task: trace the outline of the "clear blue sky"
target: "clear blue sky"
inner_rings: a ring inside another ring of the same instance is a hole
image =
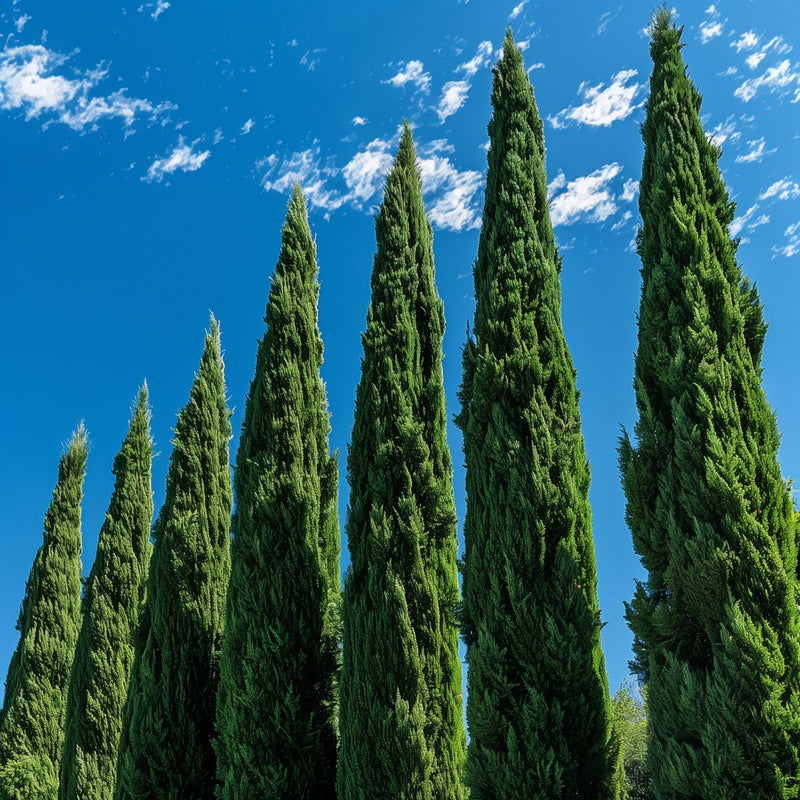
[[[545,125],[552,215],[563,256],[563,322],[578,372],[585,438],[592,467],[592,498],[606,658],[612,690],[626,677],[631,637],[622,610],[641,571],[626,527],[615,452],[621,424],[630,429],[635,419],[632,386],[640,266],[631,245],[638,222],[637,194],[642,154],[639,132],[650,67],[646,34],[650,3],[418,0],[397,4],[370,2],[118,2],[3,0],[0,15],[0,120],[2,252],[0,342],[0,415],[6,422],[0,473],[0,673],[4,674],[18,635],[13,628],[53,487],[61,446],[82,418],[92,437],[84,504],[84,569],[88,573],[112,486],[111,463],[126,430],[131,403],[143,378],[149,381],[153,410],[155,504],[162,503],[172,427],[198,363],[210,309],[221,322],[236,445],[290,184],[299,179],[307,191],[321,268],[320,316],[333,434],[343,465],[351,425],[374,248],[373,215],[404,117],[414,128],[434,236],[438,284],[446,309],[445,372],[450,415],[455,413],[461,349],[473,307],[471,268],[476,252],[485,167],[492,64],[509,23],[522,47]],[[783,434],[781,461],[786,476],[800,476],[800,382],[798,370],[800,271],[800,6],[796,0],[721,0],[713,5],[684,2],[678,10],[690,73],[704,95],[703,120],[723,148],[722,166],[737,212],[742,267],[758,282],[770,326],[764,356],[764,382]],[[451,425],[459,516],[464,508],[461,439]],[[343,479],[340,502],[343,515],[349,490]]]

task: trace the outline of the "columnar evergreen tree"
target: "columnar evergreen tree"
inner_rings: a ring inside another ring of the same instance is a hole
[[[798,734],[800,730],[797,587],[797,552],[792,504],[777,463],[778,437],[775,419],[761,388],[761,354],[765,331],[759,299],[736,265],[736,244],[727,231],[735,213],[718,168],[719,149],[707,140],[699,118],[701,98],[686,74],[679,32],[665,9],[655,16],[650,49],[653,63],[644,133],[645,151],[640,193],[642,284],[635,383],[638,412],[634,445],[624,436],[620,452],[629,526],[649,578],[638,589],[627,615],[635,636],[636,669],[648,686],[650,737],[649,755],[655,798],[779,798],[798,771]]]
[[[115,486],[99,537],[96,557],[85,587],[81,613],[82,620],[69,687],[64,748],[60,779],[59,800],[113,800],[118,750],[125,704],[134,654],[134,639],[142,608],[151,548],[150,533],[153,511],[151,484],[152,447],[146,384],[139,392],[128,432],[114,461]]]
[[[153,530],[154,544],[126,708],[118,764],[116,800],[202,800],[215,797],[216,758],[212,746],[225,599],[230,567],[230,517],[232,502],[228,448],[231,436],[230,415],[226,402],[219,327],[213,317],[199,368],[187,403],[178,416],[167,478],[165,500]]]
[[[88,448],[86,432],[81,424],[74,434],[60,460],[57,481],[51,502],[44,519],[44,537],[28,579],[17,625],[21,638],[11,660],[6,682],[4,704],[0,714],[0,797],[36,800],[56,800],[64,736],[64,726],[70,670],[74,656],[80,621],[81,565],[81,503]]]
[[[520,53],[508,31],[494,75],[486,194],[477,261],[474,268],[476,306],[473,338],[466,343],[459,424],[464,434],[467,500],[463,581],[463,630],[469,665],[467,715],[470,737],[466,776],[472,800],[495,798],[615,798],[619,790],[618,748],[612,729],[607,681],[601,648],[595,562],[588,497],[589,473],[582,437],[574,369],[561,324],[560,262],[547,208],[543,127]]]
[[[330,426],[324,383],[319,375],[324,353],[317,318],[319,288],[315,245],[308,225],[305,202],[300,187],[295,185],[282,232],[282,244],[266,308],[267,329],[258,346],[255,372],[246,405],[235,475],[237,505],[233,523],[232,570],[226,610],[226,630],[221,663],[222,675],[218,700],[218,773],[224,800],[254,798],[280,800],[334,800],[337,750],[335,685],[339,667],[340,541],[338,518],[338,472],[336,456],[329,455]]]
[[[347,527],[351,564],[346,580],[343,605],[344,645],[341,690],[341,740],[338,782],[340,800],[364,800],[371,797],[448,800],[465,797],[462,780],[465,746],[462,720],[461,679],[455,611],[459,596],[456,561],[456,538],[451,459],[447,443],[442,367],[443,306],[435,288],[431,228],[425,214],[411,131],[406,124],[376,222],[377,247],[371,280],[372,294],[363,341],[364,351],[348,465],[351,490]]]

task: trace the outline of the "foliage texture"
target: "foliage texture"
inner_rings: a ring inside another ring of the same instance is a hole
[[[64,739],[64,728],[69,680],[80,624],[81,564],[81,503],[88,448],[87,436],[82,424],[75,433],[61,457],[53,497],[45,516],[43,542],[36,556],[28,579],[17,625],[21,638],[11,660],[6,682],[4,706],[0,712],[0,798],[29,798],[37,800],[55,800],[58,790],[58,777]]]
[[[199,368],[187,403],[178,416],[167,479],[165,500],[153,529],[154,544],[147,584],[147,594],[138,634],[119,756],[116,793],[117,800],[202,800],[215,797],[216,758],[212,747],[225,598],[230,568],[230,517],[232,502],[228,446],[231,436],[230,413],[226,405],[224,375],[218,323],[212,319]]]
[[[560,263],[547,207],[543,127],[520,52],[508,32],[494,75],[487,184],[478,255],[474,268],[476,307],[473,337],[465,345],[461,412],[457,421],[464,433],[467,500],[463,578],[463,632],[469,665],[467,715],[470,737],[466,776],[472,799],[616,798],[619,790],[618,748],[613,735],[606,674],[601,647],[594,550],[588,494],[590,477],[582,436],[574,370],[561,325]]]
[[[300,188],[295,187],[282,232],[282,245],[266,309],[267,329],[258,347],[255,373],[247,401],[235,475],[237,504],[233,524],[232,571],[226,611],[226,633],[221,660],[221,682],[218,700],[218,775],[224,800],[255,797],[275,800],[334,799],[337,748],[335,687],[339,666],[340,548],[337,459],[329,454],[330,425],[324,384],[319,376],[324,352],[317,321],[318,285],[316,253]]]
[[[650,50],[653,64],[643,135],[645,150],[640,194],[642,283],[635,384],[638,413],[635,445],[623,436],[620,457],[628,520],[636,549],[648,574],[627,611],[635,639],[636,669],[647,684],[651,734],[648,754],[657,800],[685,798],[779,798],[787,789],[788,778],[798,775],[798,669],[797,551],[792,503],[777,462],[779,440],[775,419],[762,391],[760,361],[765,332],[759,297],[740,272],[728,228],[734,212],[718,168],[719,150],[706,137],[699,118],[701,99],[685,72],[680,35],[664,9],[654,19]]]
[[[139,392],[128,432],[114,461],[115,486],[99,537],[94,564],[85,585],[81,616],[82,620],[68,694],[64,751],[61,766],[59,800],[112,800],[115,786],[116,768],[123,714],[134,655],[134,639],[141,613],[151,549],[150,534],[153,511],[151,484],[152,447],[146,385]]]
[[[346,527],[351,560],[343,597],[344,647],[341,686],[341,752],[338,782],[340,800],[366,800],[374,797],[447,800],[464,798],[462,776],[465,748],[462,719],[461,676],[454,611],[458,601],[455,518],[451,459],[447,443],[442,368],[443,307],[435,287],[431,228],[425,215],[411,132],[406,125],[376,223],[377,250],[371,279],[372,295],[363,342],[364,351],[348,465],[351,493]]]

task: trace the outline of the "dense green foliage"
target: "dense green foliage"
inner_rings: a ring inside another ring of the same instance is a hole
[[[461,676],[454,612],[458,599],[455,518],[451,462],[446,437],[446,418],[442,371],[443,308],[435,287],[431,229],[425,215],[411,132],[406,125],[376,223],[377,250],[371,279],[372,295],[363,342],[364,351],[348,465],[351,492],[346,529],[352,564],[346,578],[343,609],[344,647],[341,686],[341,744],[338,782],[339,800],[362,800],[377,796],[410,800],[463,798],[462,772],[465,745],[462,727]]]
[[[466,344],[459,424],[464,434],[467,500],[463,578],[463,630],[469,666],[467,716],[470,733],[467,778],[472,800],[504,799],[614,798],[619,792],[618,749],[612,733],[607,681],[601,647],[594,550],[588,499],[589,473],[582,437],[574,370],[561,325],[560,263],[547,208],[543,127],[521,55],[509,32],[494,74],[487,184],[478,256],[474,269],[476,306],[473,338]]]
[[[624,771],[624,800],[650,800],[651,771],[647,763],[647,712],[645,702],[634,694],[629,685],[622,684],[612,698],[612,710],[615,731],[618,737],[622,755]]]
[[[640,199],[642,284],[635,380],[638,414],[635,446],[624,436],[620,453],[629,525],[648,577],[638,588],[627,615],[635,636],[636,669],[647,684],[651,734],[648,753],[657,800],[685,798],[780,798],[788,778],[797,776],[800,721],[795,521],[791,500],[776,460],[779,441],[775,419],[761,388],[761,354],[765,331],[757,292],[742,277],[728,229],[735,213],[718,168],[719,151],[706,137],[699,118],[701,98],[686,74],[680,37],[665,9],[655,17],[650,48],[653,64],[643,135],[645,147]]]
[[[0,799],[55,800],[58,789],[58,777],[64,738],[64,727],[70,671],[74,656],[80,621],[81,563],[81,503],[88,448],[87,436],[81,424],[60,459],[57,481],[51,502],[45,516],[43,542],[36,556],[28,579],[17,625],[21,638],[11,660],[6,682],[4,704],[0,714]]]
[[[115,786],[116,768],[122,721],[134,655],[134,639],[142,608],[151,548],[150,533],[153,511],[151,484],[152,443],[150,437],[147,390],[144,386],[139,393],[128,432],[114,461],[115,486],[98,540],[96,557],[85,586],[81,612],[81,622],[68,694],[64,751],[61,766],[59,800],[112,800]]]
[[[153,530],[154,544],[147,585],[147,595],[139,629],[121,743],[115,797],[119,800],[201,800],[214,798],[216,761],[212,745],[225,598],[230,567],[230,515],[232,503],[228,447],[231,436],[230,413],[226,405],[224,375],[218,324],[212,319],[199,369],[191,389],[189,401],[178,416],[166,485],[166,497]]]
[[[324,384],[320,376],[323,347],[317,323],[318,284],[316,254],[301,190],[296,185],[282,232],[282,245],[266,309],[267,329],[258,347],[255,373],[247,401],[235,473],[237,505],[233,523],[232,570],[226,610],[226,632],[221,659],[221,681],[218,702],[218,770],[222,799],[259,798],[276,800],[335,799],[337,705],[334,691],[339,667],[340,541],[338,518],[338,472],[336,456],[329,456],[330,425]]]

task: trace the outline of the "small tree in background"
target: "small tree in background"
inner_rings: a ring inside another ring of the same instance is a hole
[[[619,739],[623,762],[625,778],[623,800],[650,800],[652,775],[647,762],[647,712],[645,699],[636,696],[628,684],[623,684],[612,698],[612,709],[615,731]]]
[[[88,450],[87,436],[82,424],[72,437],[60,459],[57,482],[45,517],[43,542],[36,556],[28,579],[17,625],[21,638],[11,660],[6,682],[4,703],[0,718],[0,798],[34,800],[55,800],[58,790],[58,776],[63,747],[66,706],[70,672],[74,656],[80,621],[81,567],[81,502]]]
[[[134,637],[140,619],[151,549],[150,537],[153,509],[151,482],[152,447],[146,384],[139,392],[128,432],[114,461],[115,485],[103,526],[100,532],[95,560],[86,583],[82,605],[82,620],[68,694],[65,741],[59,792],[60,800],[113,800],[119,743],[134,654]]]
[[[216,761],[213,746],[216,699],[225,597],[230,567],[230,515],[232,503],[228,446],[231,437],[230,414],[226,404],[219,326],[213,318],[188,403],[178,416],[167,478],[165,500],[153,530],[154,545],[147,585],[147,597],[137,637],[137,647],[123,725],[115,797],[119,800],[211,800],[215,795]]]

